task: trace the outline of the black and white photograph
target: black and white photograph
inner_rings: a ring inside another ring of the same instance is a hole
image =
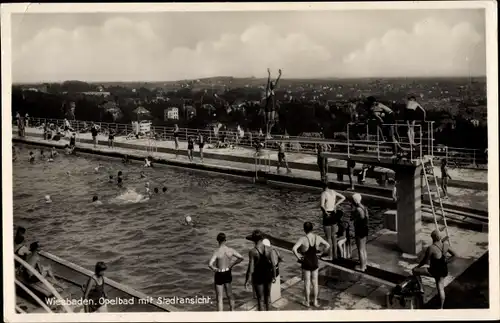
[[[74,321],[273,321],[435,319],[499,318],[498,177],[498,105],[497,4],[493,1],[281,3],[206,3],[106,4],[32,3],[2,4],[2,144],[4,315],[9,322]],[[412,310],[409,317],[396,310]]]

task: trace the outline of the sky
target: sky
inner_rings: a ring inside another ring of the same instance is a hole
[[[215,12],[84,13],[38,13],[12,14],[12,82],[54,82],[68,80],[79,80],[92,82],[119,81],[167,81],[217,76],[252,77],[267,77],[267,67],[275,74],[282,68],[284,78],[318,78],[399,77],[484,76],[486,72],[485,19],[484,9],[448,9],[444,10],[394,10]]]

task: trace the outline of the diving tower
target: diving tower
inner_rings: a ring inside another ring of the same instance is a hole
[[[397,207],[397,243],[400,250],[404,253],[415,255],[419,254],[422,249],[422,242],[419,237],[422,227],[421,202],[423,182],[422,177],[423,167],[433,159],[433,122],[425,122],[427,131],[422,131],[422,125],[414,125],[414,144],[397,135],[400,128],[405,128],[405,134],[408,130],[407,123],[395,124],[384,124],[376,129],[376,135],[370,135],[367,130],[366,136],[360,136],[358,129],[360,124],[349,124],[347,128],[347,149],[341,152],[323,152],[322,157],[348,161],[391,169],[395,172],[398,196]],[[383,133],[389,134],[385,137],[393,136],[386,141]],[[424,141],[424,133],[426,138]]]

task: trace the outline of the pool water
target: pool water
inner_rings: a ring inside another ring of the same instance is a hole
[[[155,168],[144,168],[139,164],[124,165],[116,159],[86,155],[78,156],[59,155],[53,162],[39,161],[40,149],[27,146],[18,146],[18,159],[13,165],[14,224],[26,226],[28,242],[38,240],[47,251],[91,270],[98,260],[108,263],[107,276],[151,296],[168,297],[215,296],[213,289],[213,274],[208,268],[208,262],[217,244],[216,237],[219,232],[226,233],[229,245],[245,256],[245,261],[233,269],[233,289],[238,306],[251,299],[253,294],[243,288],[248,262],[248,251],[253,245],[244,238],[256,229],[288,241],[295,241],[303,234],[302,227],[304,221],[313,221],[317,233],[322,234],[318,194],[281,188],[273,188],[182,169],[159,166]],[[161,191],[143,203],[127,203],[115,197],[137,194],[124,191],[131,190],[144,195],[146,182],[150,182],[151,192],[156,186]],[[281,267],[283,281],[300,274],[299,266],[292,255],[282,252],[285,262]],[[108,181],[110,175],[115,176],[120,169],[123,173],[124,188]],[[185,310],[215,310],[215,304],[202,305],[186,305]],[[371,233],[381,228],[381,216],[374,215],[370,220]],[[184,225],[184,219],[188,214],[195,222],[195,228]],[[28,152],[34,150],[37,160],[33,165],[28,162]],[[104,205],[96,206],[91,204],[93,195],[99,196]],[[53,203],[45,204],[44,195],[50,195]],[[351,208],[347,203],[342,209],[349,214]],[[141,178],[140,171],[145,171],[147,179]],[[165,194],[161,192],[163,186],[168,189]]]

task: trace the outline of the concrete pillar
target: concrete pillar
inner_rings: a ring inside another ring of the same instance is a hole
[[[422,166],[413,167],[408,166],[399,168],[396,171],[398,199],[397,208],[397,226],[398,246],[403,253],[415,255],[421,251],[422,247],[422,242],[420,239],[420,234],[422,229],[421,216],[421,192],[422,188],[421,181],[421,176]]]

